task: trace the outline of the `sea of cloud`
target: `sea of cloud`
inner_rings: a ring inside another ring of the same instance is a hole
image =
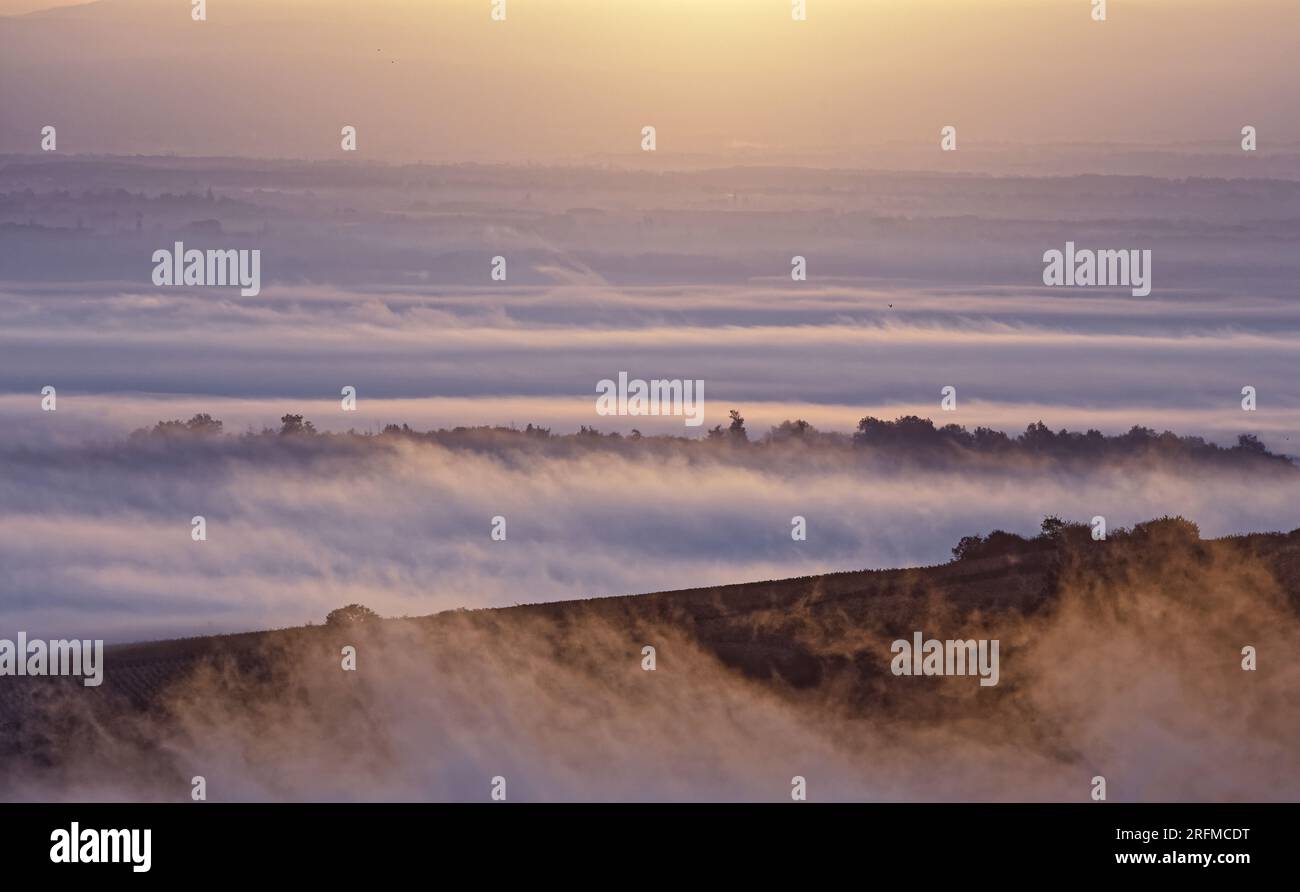
[[[123,444],[129,430],[209,411],[233,433],[277,426],[284,412],[303,412],[322,430],[537,423],[565,433],[587,423],[604,429],[699,436],[676,419],[597,417],[594,384],[625,369],[634,376],[703,379],[707,427],[739,408],[755,437],[786,418],[802,417],[827,430],[851,430],[860,416],[912,414],[1015,431],[1040,418],[1051,426],[1122,431],[1136,423],[1228,442],[1247,430],[1285,454],[1300,435],[1300,399],[1292,395],[1300,309],[1283,300],[1192,301],[876,288],[820,288],[803,292],[769,284],[746,288],[617,288],[589,284],[471,293],[413,290],[271,289],[259,299],[94,286],[10,288],[0,298],[0,373],[9,391],[0,397],[0,624],[30,631],[129,639],[300,624],[354,600],[390,615],[675,588],[836,570],[936,563],[962,535],[998,527],[1028,533],[1048,513],[1129,523],[1169,512],[1193,517],[1208,535],[1295,527],[1295,486],[1241,478],[1099,468],[1084,478],[1031,468],[972,473],[873,469],[789,459],[758,467],[726,460],[668,463],[612,454],[569,456],[475,454],[422,444],[311,453],[226,446],[153,450]],[[348,384],[358,389],[358,412],[343,412],[337,394]],[[939,389],[958,388],[958,411],[938,412]],[[1243,413],[1239,390],[1255,385],[1262,409]],[[40,387],[57,387],[58,410],[40,412]],[[190,518],[207,518],[209,541],[191,542]],[[490,540],[491,517],[507,517],[508,541]],[[789,538],[794,514],[808,518],[808,541]]]
[[[1293,528],[1300,474],[1235,468],[1192,471],[1124,464],[1064,471],[1042,463],[962,469],[862,461],[854,452],[822,456],[777,450],[740,457],[734,450],[466,449],[392,438],[230,438],[6,448],[0,455],[0,627],[122,641],[306,624],[347,603],[361,602],[386,615],[420,615],[456,607],[483,607],[691,587],[855,569],[942,563],[960,536],[997,528],[1031,534],[1048,513],[1084,520],[1103,514],[1112,528],[1169,513],[1194,518],[1206,536]],[[807,519],[807,541],[791,538],[792,517]],[[205,517],[207,541],[192,540],[191,519]],[[492,539],[493,517],[505,517],[506,541]]]

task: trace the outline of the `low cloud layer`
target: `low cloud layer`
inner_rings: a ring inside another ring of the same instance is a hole
[[[283,413],[305,413],[321,431],[493,424],[699,436],[738,409],[755,435],[790,418],[846,433],[864,416],[913,415],[1018,433],[1031,423],[1117,433],[1138,425],[1230,443],[1249,432],[1280,455],[1300,452],[1300,399],[1294,392],[1300,336],[1292,233],[1300,187],[1287,180],[1192,180],[1095,176],[1028,178],[753,167],[653,173],[604,168],[336,165],[267,161],[81,158],[10,159],[0,176],[0,622],[36,633],[102,635],[116,640],[299,624],[356,600],[389,615],[942,561],[960,536],[995,528],[1032,531],[1046,513],[1123,524],[1168,513],[1192,516],[1208,535],[1294,527],[1294,482],[1230,468],[1000,466],[920,470],[810,456],[767,462],[713,455],[456,451],[416,442],[364,449],[228,443],[181,447],[123,445],[130,430],[207,411],[234,433],[277,426]],[[1042,252],[1066,244],[1153,250],[1153,293],[1042,288]],[[180,239],[190,246],[261,249],[264,290],[255,298],[228,289],[152,287],[150,256]],[[623,371],[633,377],[703,380],[705,422],[596,415],[596,384]],[[208,519],[208,542],[190,541],[192,516]],[[490,540],[491,517],[507,517],[508,542]],[[789,539],[792,516],[808,518],[808,541]],[[508,281],[490,280],[493,256],[509,259]],[[809,281],[790,279],[794,254],[807,257]],[[956,388],[956,411],[939,411],[941,388]],[[58,410],[40,411],[43,387],[57,388]],[[356,387],[357,412],[342,411],[341,389]],[[1242,387],[1256,389],[1257,411],[1242,411]]]
[[[798,412],[820,426],[849,430],[863,414],[933,413],[944,385],[958,388],[957,423],[1021,428],[1032,421],[1116,431],[1141,423],[1231,441],[1240,432],[1258,432],[1283,453],[1300,441],[1300,404],[1292,388],[1300,342],[1300,311],[1294,303],[1265,298],[1235,304],[1049,296],[1032,293],[954,294],[916,289],[839,289],[796,293],[767,286],[700,290],[557,288],[538,294],[504,291],[467,296],[335,291],[312,293],[271,289],[253,302],[208,295],[49,291],[1,294],[0,411],[11,439],[32,441],[47,435],[120,433],[175,413],[220,412],[234,423],[273,424],[277,409],[309,410],[323,430],[392,422],[454,424],[532,422],[572,431],[583,423],[630,429],[636,421],[595,417],[596,382],[627,370],[632,377],[703,379],[709,425],[725,420],[728,408],[761,413],[754,421],[772,425]],[[55,386],[65,402],[57,419],[37,413],[43,386]],[[357,387],[359,413],[342,413],[337,395],[344,386]],[[1256,388],[1259,411],[1241,411],[1241,388]]]
[[[457,606],[481,607],[661,590],[843,570],[941,563],[961,536],[996,528],[1029,533],[1049,513],[1083,520],[1103,514],[1112,528],[1168,513],[1194,518],[1207,536],[1293,527],[1300,480],[1290,469],[1099,466],[1061,470],[1039,463],[940,468],[910,467],[848,455],[764,453],[738,458],[732,451],[700,448],[635,454],[614,450],[450,449],[433,443],[386,439],[222,438],[8,449],[0,457],[0,627],[47,635],[80,635],[122,641],[304,624],[345,603],[363,602],[385,615],[420,615]],[[206,518],[208,541],[191,541],[191,517]],[[807,518],[808,541],[791,540],[791,518]],[[492,517],[506,517],[507,541],[491,540]]]

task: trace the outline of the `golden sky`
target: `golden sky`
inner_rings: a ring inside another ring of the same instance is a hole
[[[962,142],[1231,142],[1245,122],[1259,127],[1265,145],[1300,139],[1292,89],[1299,80],[1300,4],[1291,0],[1110,0],[1106,23],[1091,21],[1091,0],[808,0],[808,20],[792,22],[788,0],[508,0],[506,22],[491,21],[487,0],[209,0],[208,21],[195,24],[177,0],[103,0],[0,29],[0,97],[11,111],[0,124],[0,150],[15,150],[33,125],[51,118],[75,122],[95,151],[141,151],[158,145],[174,151],[305,156],[332,154],[342,123],[356,125],[368,156],[406,160],[545,160],[637,152],[641,127],[655,125],[661,153],[830,152],[893,141],[930,145],[943,125],[957,125]],[[29,1],[0,0],[0,11]]]

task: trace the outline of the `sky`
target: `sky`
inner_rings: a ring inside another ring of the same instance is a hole
[[[392,160],[548,162],[624,156],[647,163],[639,148],[642,127],[656,126],[660,165],[698,155],[735,160],[793,157],[868,167],[882,145],[915,154],[910,166],[933,165],[940,127],[955,125],[962,145],[1126,142],[1234,147],[1243,124],[1255,125],[1270,150],[1300,142],[1291,93],[1300,71],[1293,48],[1300,31],[1300,6],[1288,1],[1132,0],[1111,3],[1107,22],[1092,22],[1088,0],[810,0],[807,21],[793,22],[786,0],[546,0],[509,0],[506,22],[492,22],[488,0],[376,0],[362,4],[332,0],[213,0],[205,22],[191,22],[186,4],[161,0],[103,0],[0,23],[0,151],[33,152],[41,126],[56,122],[66,152],[224,154],[287,157],[337,157],[341,126],[356,125],[365,158]]]

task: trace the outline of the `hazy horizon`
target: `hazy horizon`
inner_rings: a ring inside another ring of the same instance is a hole
[[[1192,143],[1232,151],[1247,123],[1261,134],[1257,161],[1300,144],[1300,122],[1286,112],[1300,68],[1291,39],[1300,31],[1300,8],[1293,3],[1253,0],[1224,9],[1212,0],[1115,2],[1106,23],[1089,20],[1089,3],[1052,0],[886,0],[871,4],[826,0],[810,2],[807,21],[792,21],[787,0],[715,0],[711,3],[561,0],[540,4],[511,0],[506,21],[491,21],[486,2],[381,0],[363,5],[299,0],[225,0],[211,5],[206,22],[191,21],[188,4],[154,0],[100,0],[0,19],[0,152],[33,151],[43,125],[59,125],[63,152],[337,158],[341,126],[357,126],[359,157],[384,160],[566,162],[637,155],[642,126],[658,128],[656,164],[668,166],[698,155],[732,160],[817,158],[821,164],[868,166],[885,145],[887,166],[961,168],[986,146],[1103,143],[1166,146]],[[938,156],[939,130],[954,125],[963,151]],[[12,1],[0,13],[29,7]]]

